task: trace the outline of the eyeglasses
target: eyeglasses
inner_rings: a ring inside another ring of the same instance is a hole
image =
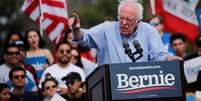
[[[23,79],[27,76],[24,75],[17,75],[13,77],[16,79],[17,79],[21,78]]]
[[[56,88],[56,85],[52,85],[52,86],[45,87],[46,90],[49,90],[51,88]]]
[[[138,19],[130,17],[122,17],[118,16],[118,18],[120,21],[124,21],[124,20],[128,22],[130,22],[135,21],[137,24],[138,20]]]
[[[58,51],[62,54],[64,54],[65,51],[67,54],[71,53],[71,49],[65,49],[67,50],[62,49]]]
[[[17,55],[19,55],[21,53],[18,51],[14,52],[7,52],[6,54],[11,56],[12,54],[12,56]]]

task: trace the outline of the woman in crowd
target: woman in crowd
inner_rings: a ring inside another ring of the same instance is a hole
[[[80,54],[77,49],[72,49],[71,52],[72,55],[71,62],[72,63],[82,68],[83,68],[83,65],[81,59]]]
[[[71,62],[76,65],[82,68],[84,68],[82,69],[86,72],[85,73],[87,77],[97,66],[95,56],[96,58],[96,52],[92,49],[84,47],[81,46],[76,44],[72,43],[72,40],[73,36],[71,30],[68,30],[65,36],[64,35],[64,40],[68,41],[70,44],[71,42],[71,44],[73,48],[72,53],[72,57]]]
[[[9,86],[8,85],[4,83],[0,83],[0,101],[9,101],[10,97],[9,90]]]
[[[31,29],[27,31],[25,35],[25,41],[24,39],[25,43],[26,53],[25,63],[32,65],[36,70],[37,74],[38,77],[41,78],[42,74],[43,73],[45,68],[49,67],[50,64],[51,66],[54,62],[54,59],[51,53],[48,49],[45,49],[45,43],[40,34],[39,31],[38,31],[34,29]]]
[[[76,49],[80,52],[80,56],[85,58],[94,63],[96,63],[96,50],[91,48],[83,47],[74,43],[72,43],[73,37],[73,35],[70,29],[69,29],[66,33],[64,37],[64,40],[69,41],[67,42],[71,43],[72,48]]]

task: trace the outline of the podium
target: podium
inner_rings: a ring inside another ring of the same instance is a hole
[[[185,96],[185,87],[183,67],[183,63],[179,61],[166,61],[162,62],[145,62],[127,63],[109,64],[100,66],[88,76],[86,80],[87,92],[87,97],[88,101],[186,101]]]

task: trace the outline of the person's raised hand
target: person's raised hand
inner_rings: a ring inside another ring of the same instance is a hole
[[[71,18],[69,18],[68,24],[70,29],[72,30],[73,35],[73,39],[76,40],[80,40],[82,37],[82,32],[80,30],[80,21],[79,16],[75,13],[73,13],[73,17]]]

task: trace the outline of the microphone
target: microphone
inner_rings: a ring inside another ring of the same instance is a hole
[[[133,62],[135,62],[135,58],[131,51],[131,48],[130,50],[129,45],[127,40],[123,40],[122,43],[125,50],[125,52]]]
[[[140,43],[136,40],[134,40],[133,43],[133,45],[136,50],[137,51],[133,53],[135,54],[139,54],[139,55],[136,59],[136,60],[140,59],[143,55],[143,50],[140,45]]]
[[[137,53],[139,53],[139,54],[143,52],[143,50],[140,45],[138,41],[136,40],[133,41],[133,45],[135,48]]]
[[[131,49],[129,49],[129,45],[127,40],[123,40],[122,43],[125,50],[125,53],[129,55],[131,55]]]

